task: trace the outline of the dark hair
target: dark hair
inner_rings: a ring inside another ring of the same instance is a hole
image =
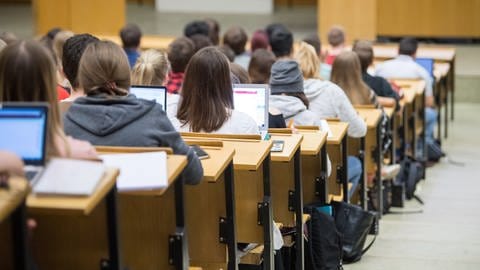
[[[212,132],[221,128],[231,115],[229,110],[233,109],[233,93],[228,59],[215,46],[202,49],[193,56],[187,68],[184,79],[182,89],[182,94],[183,98],[178,109],[177,116],[181,123],[190,125],[190,130],[194,132]]]
[[[190,38],[194,35],[199,34],[209,37],[210,28],[208,24],[204,21],[197,20],[189,23],[185,26],[184,30],[184,34],[185,36]]]
[[[303,104],[307,107],[308,110],[309,106],[309,101],[304,92],[287,92],[281,93],[283,92],[276,92],[278,93],[273,93],[270,95],[279,95],[283,94],[283,95],[295,97],[301,100]]]
[[[234,52],[229,46],[225,45],[220,45],[222,46],[218,46],[218,49],[227,57],[230,62],[233,62],[235,57],[235,53]]]
[[[304,42],[314,47],[314,48],[318,57],[319,56],[321,55],[321,42],[318,35],[316,34],[312,34],[310,35],[309,35],[303,39]]]
[[[358,56],[360,61],[361,69],[363,73],[367,71],[368,67],[372,64],[373,60],[374,53],[373,52],[373,48],[371,42],[363,40],[356,41],[352,49]]]
[[[407,55],[411,56],[415,54],[417,50],[418,46],[418,41],[414,38],[408,37],[402,39],[399,44],[399,54],[403,55]]]
[[[265,49],[258,49],[252,53],[251,59],[248,68],[248,72],[251,79],[252,83],[268,84],[269,82],[271,67],[276,60],[275,56],[272,52]]]
[[[233,73],[238,79],[241,84],[247,84],[251,83],[251,80],[247,71],[240,65],[236,63],[230,63],[230,67],[231,73]]]
[[[205,21],[208,24],[209,28],[209,36],[211,40],[214,45],[218,45],[219,43],[220,26],[217,20],[216,20],[212,18],[206,18]]]
[[[269,45],[269,41],[267,33],[263,30],[258,30],[254,32],[251,38],[250,47],[251,45],[251,52],[253,52],[258,49],[268,49]]]
[[[168,60],[170,61],[172,72],[176,73],[180,72],[184,72],[189,61],[193,55],[195,51],[195,47],[193,42],[189,38],[183,37],[179,37],[169,44],[168,49]]]
[[[276,27],[278,28],[274,29],[270,37],[270,44],[272,51],[276,56],[277,58],[285,56],[287,56],[292,53],[293,43],[293,36],[291,32],[287,29],[283,27]]]
[[[328,35],[328,40],[329,44],[335,47],[336,46],[340,45],[345,42],[345,34],[344,29],[340,26],[334,26],[329,30]]]
[[[287,29],[286,26],[280,23],[273,23],[266,26],[265,31],[266,32],[269,39],[270,41],[271,37],[271,36],[274,30],[281,28],[283,29]]]
[[[242,54],[245,50],[245,46],[248,39],[247,35],[243,28],[242,28],[238,26],[234,26],[234,27],[229,28],[226,32],[223,37],[223,41],[225,45],[229,46],[233,50],[236,55]]]
[[[203,35],[199,34],[196,34],[190,37],[194,45],[194,52],[196,52],[203,48],[210,46],[213,46],[213,44],[208,36]]]
[[[142,34],[141,30],[138,25],[134,24],[127,24],[127,25],[123,27],[120,31],[120,35],[122,43],[124,48],[139,48],[142,35]]]
[[[77,76],[80,60],[83,53],[87,46],[91,43],[98,42],[99,39],[89,34],[79,34],[67,39],[63,47],[62,66],[67,79],[68,79],[73,88],[77,88],[79,85]]]

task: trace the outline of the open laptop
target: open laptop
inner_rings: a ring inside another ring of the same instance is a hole
[[[433,79],[434,77],[434,72],[433,74],[434,68],[434,60],[431,58],[416,58],[415,60],[417,64],[418,64],[424,68]]]
[[[130,93],[134,94],[137,98],[139,98],[149,100],[154,100],[159,104],[161,105],[164,111],[166,111],[167,99],[167,92],[166,87],[162,86],[148,86],[134,85],[130,87]]]
[[[48,119],[48,103],[0,103],[0,149],[15,153],[22,158],[25,164],[25,173],[27,178],[33,182],[37,179],[44,167],[46,156],[46,135]]]
[[[264,84],[234,84],[233,86],[234,104],[234,109],[247,114],[253,118],[257,122],[262,138],[266,138],[265,137],[268,131],[269,107],[269,90],[268,85]]]

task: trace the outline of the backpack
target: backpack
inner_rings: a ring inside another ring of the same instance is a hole
[[[395,180],[398,185],[404,185],[406,198],[409,199],[415,198],[420,201],[422,201],[414,195],[416,188],[417,183],[422,179],[424,172],[424,168],[423,164],[410,157],[406,156],[400,163],[401,169]]]

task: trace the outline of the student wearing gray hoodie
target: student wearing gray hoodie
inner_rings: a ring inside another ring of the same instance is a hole
[[[76,99],[65,116],[64,121],[65,132],[73,137],[88,141],[95,145],[120,146],[136,146],[155,147],[162,146],[171,147],[175,154],[187,155],[188,164],[183,173],[186,184],[198,184],[203,176],[203,169],[199,160],[192,149],[188,147],[174,128],[160,105],[153,101],[138,99],[128,92],[130,85],[130,71],[128,61],[125,54],[119,46],[107,41],[89,44],[81,59],[78,76],[79,82],[87,96]]]

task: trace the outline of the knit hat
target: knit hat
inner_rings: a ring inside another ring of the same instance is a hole
[[[301,71],[297,62],[293,60],[279,60],[274,63],[271,68],[270,84],[271,94],[289,93],[304,92],[303,75]]]

